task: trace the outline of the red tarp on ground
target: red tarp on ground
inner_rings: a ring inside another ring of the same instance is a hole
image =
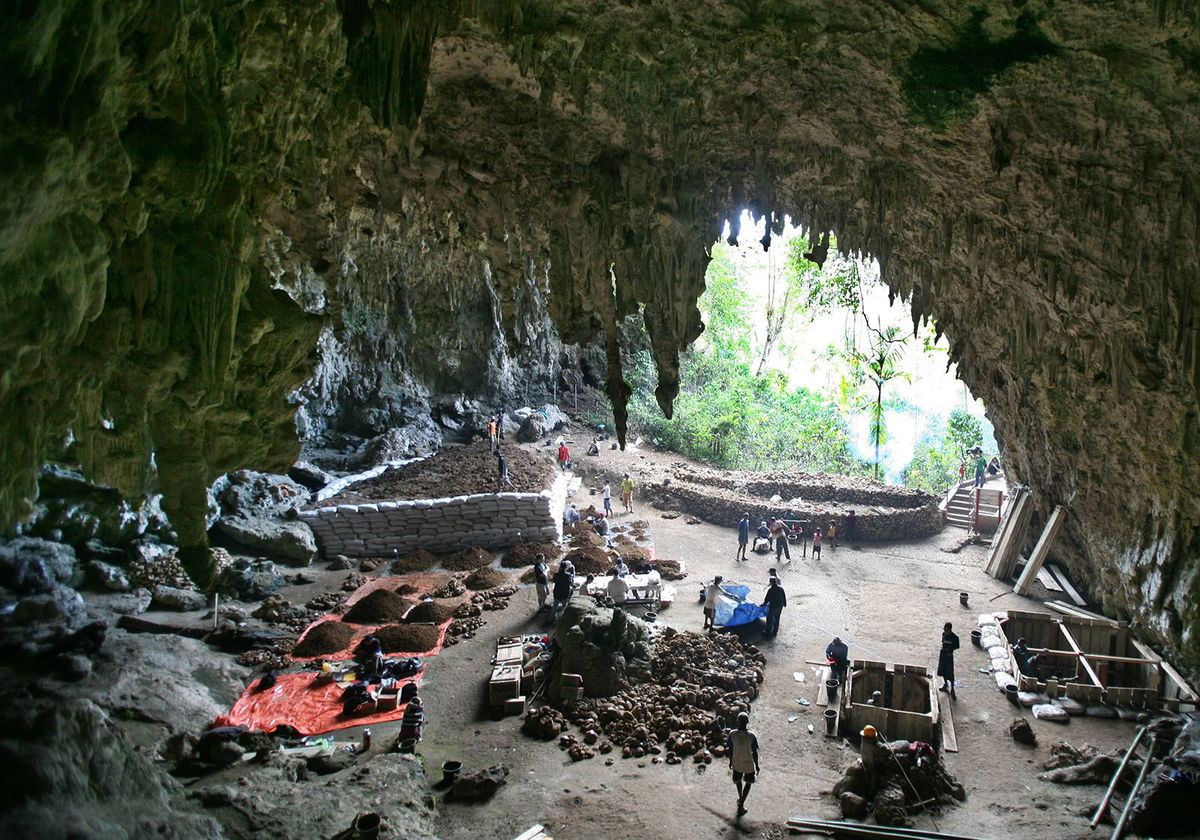
[[[228,715],[220,716],[214,725],[244,725],[253,730],[270,731],[281,725],[290,725],[304,735],[315,735],[339,729],[396,720],[402,717],[407,704],[402,704],[392,710],[376,714],[365,714],[343,717],[340,699],[346,685],[331,682],[317,683],[317,673],[279,674],[275,687],[264,691],[257,691],[257,680],[243,694]],[[409,682],[421,682],[420,674],[397,681],[398,688]]]

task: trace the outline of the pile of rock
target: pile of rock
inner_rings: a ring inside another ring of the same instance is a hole
[[[556,673],[581,674],[585,692],[592,697],[607,697],[650,679],[653,653],[650,625],[636,618],[631,618],[622,610],[599,607],[593,598],[577,594],[569,603],[559,620],[555,633],[560,652],[555,662]],[[551,684],[556,685],[557,679],[552,679]]]
[[[262,620],[267,624],[287,630],[293,633],[299,634],[321,614],[305,608],[293,606],[282,595],[274,594],[267,597],[251,615]]]
[[[861,821],[871,815],[879,826],[910,826],[909,812],[931,805],[948,805],[966,800],[965,790],[944,768],[936,752],[928,745],[902,740],[888,742],[880,739],[878,745],[880,750],[879,759],[872,763],[873,769],[867,770],[861,757],[845,769],[841,779],[834,785],[832,792],[846,818]]]

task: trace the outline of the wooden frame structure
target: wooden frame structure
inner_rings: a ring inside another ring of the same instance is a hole
[[[1006,642],[1012,672],[1021,690],[1048,694],[1052,697],[1062,695],[1083,703],[1103,703],[1141,708],[1179,710],[1180,705],[1196,705],[1200,698],[1175,670],[1152,650],[1132,637],[1125,622],[1063,615],[1010,611],[998,624]],[[1039,655],[1036,676],[1021,674],[1011,647],[1018,638],[1024,638],[1031,652]]]
[[[882,662],[853,660],[848,670],[845,689],[841,694],[840,719],[856,731],[869,724],[873,726],[888,740],[919,740],[934,745],[939,716],[936,682],[924,666],[895,664],[890,666]],[[875,691],[881,692],[881,704],[869,704]]]

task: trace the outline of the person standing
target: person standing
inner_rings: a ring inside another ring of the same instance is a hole
[[[706,629],[711,630],[715,629],[714,621],[716,608],[720,595],[725,591],[721,585],[723,578],[719,575],[714,577],[713,582],[705,589],[705,598],[703,611],[704,617],[704,623],[701,629]]]
[[[987,463],[983,454],[982,449],[977,447],[975,451],[977,458],[975,466],[975,488],[981,488],[985,482]]]
[[[498,447],[498,425],[495,418],[491,418],[487,425],[488,432],[491,450],[496,451]]]
[[[737,728],[730,732],[726,745],[729,757],[732,776],[738,794],[737,813],[738,818],[747,813],[745,803],[751,788],[760,772],[758,743],[756,735],[748,729],[749,714],[742,712],[737,716]]]
[[[767,608],[766,625],[764,631],[765,636],[773,637],[777,636],[782,611],[786,604],[786,594],[778,578],[773,577],[771,581],[764,600],[761,606]]]
[[[812,549],[813,559],[816,560],[820,558],[823,536],[820,528],[815,528],[812,537]]]
[[[946,622],[943,629],[936,675],[943,678],[943,684],[939,690],[949,692],[951,698],[956,698],[955,689],[954,662],[954,651],[959,648],[959,638],[952,630],[952,622]]]
[[[849,510],[846,515],[844,527],[845,537],[849,543],[853,544],[855,536],[857,520],[856,512],[853,510]]]
[[[505,411],[502,407],[497,409],[495,417],[495,421],[497,425],[497,442],[504,440],[504,427]]]
[[[602,492],[604,511],[606,517],[612,516],[611,487],[610,481],[607,478],[604,483]]]
[[[831,550],[837,548],[838,544],[838,531],[835,520],[831,520],[826,531],[826,540],[829,542]]]
[[[771,534],[775,540],[775,547],[777,562],[780,560],[781,556],[786,556],[790,564],[790,551],[788,545],[788,534],[790,529],[781,517],[777,517],[771,525]]]
[[[495,453],[497,460],[497,469],[498,473],[497,482],[497,493],[505,486],[513,487],[513,483],[510,477],[508,469],[507,460],[498,449]]]
[[[750,526],[750,519],[748,513],[744,513],[738,524],[738,549],[735,557],[735,561],[744,561],[747,559],[746,554],[749,538]]]
[[[553,578],[553,601],[550,619],[552,623],[556,621],[571,599],[574,587],[574,567],[570,561],[564,560],[559,563],[559,567]]]
[[[560,442],[558,450],[558,459],[561,470],[565,472],[567,470],[570,457],[569,449],[564,439]]]
[[[535,583],[538,601],[538,611],[543,613],[547,608],[547,600],[550,592],[549,581],[549,570],[544,554],[538,553],[535,558],[534,571]]]
[[[633,513],[632,503],[634,483],[629,474],[625,473],[621,484],[622,498],[626,513]]]

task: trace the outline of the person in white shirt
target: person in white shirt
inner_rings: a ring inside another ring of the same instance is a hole
[[[611,516],[612,514],[611,487],[610,482],[606,479],[603,486],[602,494],[604,510],[606,516]]]
[[[715,612],[720,595],[725,592],[721,585],[723,578],[719,575],[714,577],[713,582],[705,589],[704,614],[704,624],[702,629],[716,629],[713,623],[715,616]]]
[[[730,732],[727,743],[727,747],[732,775],[738,794],[737,816],[740,817],[747,813],[745,802],[752,786],[760,772],[758,742],[755,733],[748,730],[748,714],[743,712],[738,715],[736,728]]]
[[[628,584],[615,568],[610,573],[610,579],[607,585],[607,594],[613,601],[615,605],[619,607],[625,602],[628,591]]]
[[[613,571],[623,578],[629,573],[629,569],[624,559],[618,555],[615,560]]]

